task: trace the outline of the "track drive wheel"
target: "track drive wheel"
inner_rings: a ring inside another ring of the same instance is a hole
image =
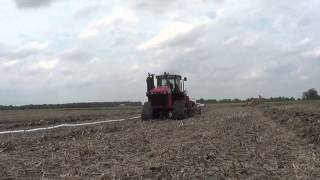
[[[187,111],[188,117],[192,117],[194,115],[194,111],[195,107],[193,103],[191,102],[189,102],[187,106]]]
[[[151,104],[151,102],[145,102],[143,108],[141,116],[142,121],[143,120],[148,120],[153,118],[153,108]]]
[[[182,101],[176,101],[174,102],[172,115],[173,119],[177,119],[180,120],[185,118],[187,113],[186,114],[186,110],[185,101],[181,100]]]

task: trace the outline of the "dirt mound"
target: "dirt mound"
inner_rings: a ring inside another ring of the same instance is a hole
[[[320,144],[320,115],[313,112],[307,112],[296,109],[285,109],[271,108],[267,108],[263,110],[265,115],[270,117],[271,119],[276,121],[285,126],[291,130],[293,130],[297,135],[306,139],[309,143]]]

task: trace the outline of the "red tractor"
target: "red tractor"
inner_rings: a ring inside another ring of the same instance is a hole
[[[148,97],[148,101],[144,103],[142,114],[141,116],[143,120],[146,120],[160,118],[184,119],[184,118],[193,116],[197,110],[196,103],[190,100],[189,96],[184,88],[184,82],[188,80],[185,76],[183,79],[180,75],[176,75],[165,73],[162,75],[155,76],[154,74],[149,74],[146,80],[147,84],[147,91],[146,96]],[[157,87],[155,87],[154,80],[156,76]]]

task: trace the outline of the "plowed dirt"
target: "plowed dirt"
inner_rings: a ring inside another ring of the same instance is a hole
[[[229,107],[207,106],[203,114],[182,121],[168,120],[140,121],[140,119],[86,127],[64,128],[47,131],[22,134],[0,135],[0,177],[11,179],[119,179],[319,179],[320,175],[319,126],[319,111],[315,108],[292,107],[288,106],[270,107]],[[67,116],[55,115],[45,116],[47,109],[40,112],[44,115],[40,118],[33,117],[35,122],[45,118],[50,123],[50,119],[55,119],[65,121],[69,118],[79,117],[78,121],[92,121],[98,119],[110,119],[110,117],[128,117],[139,114],[140,109],[126,109],[125,111],[107,110],[88,111],[75,113]],[[1,117],[1,130],[12,129],[15,123],[25,128],[23,115],[15,119],[15,113],[10,112],[9,120],[4,121]],[[12,126],[3,126],[4,122],[10,122]],[[43,123],[36,126],[43,126],[48,123]]]

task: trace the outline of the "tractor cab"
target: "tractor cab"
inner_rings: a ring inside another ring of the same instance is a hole
[[[156,85],[155,87],[154,80],[154,74],[149,74],[147,80],[147,94],[155,92],[158,93],[170,93],[174,94],[185,93],[184,84],[185,80],[186,82],[187,80],[186,76],[183,80],[182,77],[180,75],[176,75],[170,74],[165,72],[164,74],[156,76]]]
[[[161,87],[165,86],[169,87],[172,93],[183,93],[184,91],[184,83],[182,83],[181,76],[179,75],[173,75],[165,73],[162,75],[156,76],[157,80],[157,87]]]

